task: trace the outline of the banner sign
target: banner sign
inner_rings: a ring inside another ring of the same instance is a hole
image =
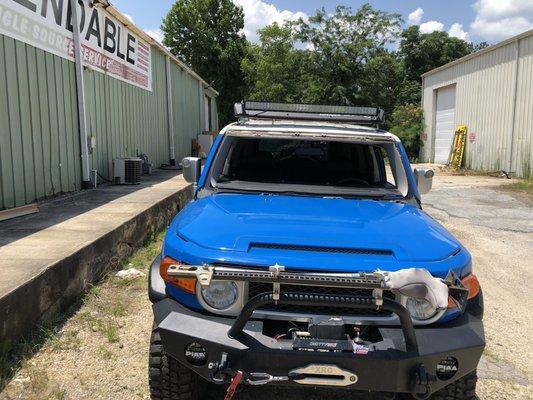
[[[151,56],[151,46],[133,33],[123,24],[110,15],[102,6],[93,6],[92,0],[77,0],[77,11],[80,27],[80,38],[84,65],[112,76],[116,78],[147,90],[152,90]],[[72,61],[74,60],[74,51],[71,0],[0,0],[0,33]]]

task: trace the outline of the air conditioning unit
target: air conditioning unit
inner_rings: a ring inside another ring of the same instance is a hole
[[[117,184],[121,184],[132,185],[139,184],[141,180],[142,170],[142,166],[143,162],[141,158],[130,157],[128,158],[117,158],[113,160],[114,182]]]

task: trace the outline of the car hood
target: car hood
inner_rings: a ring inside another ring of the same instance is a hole
[[[273,265],[277,262],[282,265],[310,269],[356,270],[395,269],[409,267],[430,266],[437,262],[448,259],[462,250],[461,245],[447,230],[417,207],[399,202],[281,195],[216,194],[190,203],[177,217],[171,227],[171,233],[189,247],[193,245],[211,261]]]

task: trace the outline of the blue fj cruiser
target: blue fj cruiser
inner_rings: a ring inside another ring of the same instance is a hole
[[[202,169],[200,159],[190,157],[183,160],[184,178],[194,184],[194,200],[175,217],[168,229],[161,254],[153,263],[150,274],[149,293],[155,316],[149,362],[150,389],[153,400],[222,398],[213,395],[222,384],[227,400],[231,399],[239,385],[274,385],[286,387],[326,387],[344,389],[350,398],[361,392],[388,399],[475,399],[476,368],[485,345],[482,321],[483,300],[479,282],[472,272],[471,255],[446,229],[421,210],[421,195],[432,187],[433,170],[411,168],[404,148],[397,137],[374,126],[383,121],[383,111],[377,108],[243,102],[235,105],[238,121],[221,130]]]

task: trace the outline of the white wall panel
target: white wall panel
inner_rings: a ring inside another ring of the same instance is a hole
[[[436,95],[438,89],[454,84],[456,85],[455,125],[467,125],[469,133],[475,133],[475,141],[467,140],[465,156],[465,166],[472,169],[489,171],[504,170],[516,172],[518,176],[528,176],[532,174],[533,156],[532,146],[533,114],[533,30],[524,36],[502,45],[487,49],[476,56],[467,57],[462,61],[456,62],[427,74],[423,78],[423,104],[425,119],[426,139],[421,151],[421,159],[425,161],[435,161]]]

